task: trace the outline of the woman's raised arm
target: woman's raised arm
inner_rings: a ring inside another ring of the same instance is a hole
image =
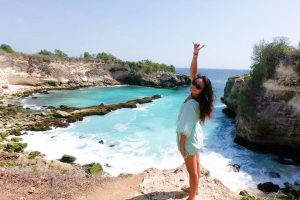
[[[194,46],[193,56],[190,69],[190,76],[191,82],[195,79],[197,72],[197,62],[199,50],[203,48],[206,45],[200,45],[200,43],[194,43],[193,42]]]

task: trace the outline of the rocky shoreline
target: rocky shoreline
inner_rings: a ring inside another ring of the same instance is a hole
[[[117,104],[92,106],[82,108],[70,107],[62,105],[58,108],[52,107],[47,107],[42,111],[36,111],[29,109],[22,108],[20,104],[20,98],[38,92],[48,93],[45,88],[33,89],[35,90],[23,91],[19,93],[4,95],[2,101],[2,106],[0,106],[1,121],[7,129],[0,134],[2,139],[0,153],[0,185],[2,189],[0,199],[45,199],[49,196],[53,199],[94,199],[95,192],[99,195],[105,193],[100,187],[108,188],[110,184],[117,184],[128,179],[134,179],[138,177],[142,177],[141,181],[135,184],[136,189],[131,194],[131,199],[145,199],[150,198],[163,199],[167,198],[185,199],[187,195],[179,190],[182,185],[188,185],[187,174],[183,166],[173,170],[158,170],[154,169],[146,170],[142,173],[133,175],[121,175],[117,177],[111,177],[100,169],[94,174],[89,173],[89,169],[98,163],[93,163],[86,165],[80,165],[73,162],[77,159],[69,155],[64,155],[65,159],[49,160],[44,158],[45,155],[35,151],[27,152],[26,147],[19,138],[22,130],[28,130],[37,131],[48,130],[54,127],[66,127],[71,123],[81,120],[84,116],[95,115],[104,115],[114,110],[124,108],[135,108],[137,103],[141,104],[150,102],[162,96],[154,95],[151,97],[146,97]],[[239,199],[244,197],[233,193],[227,188],[217,179],[211,179],[207,170],[202,167],[202,176],[203,181],[200,187],[203,192],[199,197],[210,199]],[[266,194],[249,191],[253,194],[264,197]],[[245,196],[251,196],[246,192],[241,192]],[[163,188],[164,192],[157,192]],[[182,176],[183,173],[185,178],[177,178]],[[7,147],[8,143],[13,144]],[[106,199],[113,199],[110,196]]]
[[[134,190],[128,193],[128,188],[124,189],[123,194],[114,198],[110,195],[103,199],[122,199],[126,198],[135,199],[163,199],[167,198],[184,199],[187,195],[179,190],[183,184],[188,185],[187,174],[183,166],[172,170],[162,170],[150,169],[135,175],[121,175],[117,177],[111,177],[103,171],[100,163],[91,163],[87,165],[80,165],[73,162],[77,159],[71,155],[65,155],[59,159],[50,161],[44,158],[45,155],[35,151],[27,152],[25,143],[19,137],[22,131],[41,131],[48,130],[54,127],[68,127],[70,123],[82,120],[84,116],[95,115],[104,115],[114,110],[124,108],[135,108],[136,104],[148,103],[160,97],[160,94],[117,104],[92,106],[83,108],[69,107],[62,104],[59,108],[47,107],[40,111],[23,108],[20,102],[21,98],[36,93],[43,93],[47,94],[49,90],[77,89],[85,87],[125,85],[126,84],[165,88],[181,87],[190,83],[187,76],[163,72],[155,73],[151,75],[130,74],[125,62],[109,63],[77,60],[59,59],[21,55],[16,58],[3,53],[0,57],[0,68],[8,69],[10,65],[15,71],[8,76],[1,74],[5,81],[0,83],[0,140],[0,189],[0,199],[90,199],[94,199],[96,190],[96,196],[107,194],[107,191],[121,184],[133,181]],[[203,182],[199,184],[202,191],[200,198],[213,199],[237,199],[249,196],[246,191],[241,193],[242,197],[233,193],[218,180],[210,177],[208,171],[202,167]],[[71,70],[69,74],[58,75],[56,69],[63,65],[63,71]],[[79,67],[84,74],[67,67]],[[45,69],[49,70],[45,75]],[[99,69],[100,65],[104,69]],[[85,71],[86,67],[90,70]],[[257,194],[263,196],[266,194]],[[104,186],[105,190],[101,190]]]
[[[48,93],[46,88],[35,88],[30,90],[12,94],[6,94],[2,96],[2,105],[0,106],[1,122],[6,130],[1,132],[2,139],[0,153],[0,199],[85,199],[93,199],[96,190],[98,195],[105,195],[107,191],[98,190],[106,185],[107,188],[112,183],[117,184],[129,178],[142,177],[141,181],[135,183],[136,189],[129,197],[132,199],[145,199],[150,198],[164,199],[167,197],[179,199],[186,199],[186,194],[179,189],[183,184],[188,185],[187,174],[183,166],[172,170],[163,170],[149,169],[142,173],[134,175],[121,175],[117,177],[111,177],[100,169],[94,175],[88,172],[95,163],[91,165],[80,165],[73,162],[77,159],[69,155],[65,155],[66,159],[48,160],[44,158],[45,155],[35,151],[27,152],[26,147],[19,136],[22,130],[31,130],[35,131],[48,130],[53,127],[66,127],[71,123],[81,120],[84,116],[93,115],[104,115],[113,110],[124,108],[134,108],[138,104],[148,103],[162,96],[155,95],[118,104],[93,106],[82,108],[69,107],[63,105],[58,108],[49,107],[42,111],[36,111],[29,109],[22,108],[20,104],[20,98],[38,92]],[[202,195],[209,195],[211,199],[220,199],[220,195],[226,197],[225,199],[238,199],[238,195],[231,192],[220,181],[211,179],[208,171],[203,168],[202,176],[206,177],[204,183],[201,187],[206,188]],[[171,178],[173,182],[164,187],[165,192],[158,192],[165,183]],[[157,183],[158,179],[163,181],[158,184],[149,184],[149,181]],[[181,173],[185,173],[183,178],[178,178]],[[113,199],[111,195],[103,199]],[[207,191],[208,186],[214,191]],[[128,193],[128,189],[121,196]],[[123,199],[119,196],[114,199]],[[57,89],[57,87],[53,87],[49,89]]]

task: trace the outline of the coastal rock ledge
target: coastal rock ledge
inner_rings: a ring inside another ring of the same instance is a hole
[[[237,129],[236,131],[235,142],[253,150],[265,152],[270,152],[279,155],[279,161],[286,163],[300,164],[300,76],[295,70],[295,66],[300,56],[299,51],[292,56],[281,59],[275,67],[273,75],[265,80],[257,87],[250,87],[249,84],[251,78],[250,74],[245,74],[240,76],[236,76],[228,78],[224,91],[224,96],[220,98],[227,107],[223,111],[231,116],[235,116]],[[291,160],[286,158],[293,158]],[[256,83],[252,80],[254,84]]]
[[[120,60],[104,60],[98,59],[90,60],[86,60],[82,58],[63,58],[38,55],[29,55],[21,53],[11,54],[3,52],[0,52],[0,93],[6,93],[10,89],[11,85],[15,85],[47,87],[54,87],[55,89],[64,88],[73,88],[100,85],[114,85],[125,84],[145,86],[161,88],[173,88],[188,85],[190,81],[189,77],[172,71],[168,68],[159,70],[153,72],[143,68],[143,66],[131,67],[132,63]]]

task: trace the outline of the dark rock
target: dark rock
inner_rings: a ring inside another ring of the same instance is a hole
[[[104,142],[105,141],[101,140],[97,143],[104,144]]]
[[[278,160],[278,162],[279,162],[286,165],[296,165],[295,161],[293,159],[289,158],[280,157]]]
[[[113,167],[107,163],[104,165],[107,167]]]
[[[231,171],[232,170],[235,172],[239,172],[240,168],[240,165],[236,164],[228,164],[230,165],[227,165],[231,167]]]
[[[285,187],[280,189],[282,190],[282,192],[290,197],[294,197],[291,199],[299,199],[300,195],[300,187],[295,185],[296,186],[294,186],[287,182],[284,183]]]
[[[77,159],[75,157],[67,154],[65,154],[61,157],[63,158],[58,159],[62,162],[67,163],[72,163]]]
[[[227,107],[225,108],[221,111],[227,115],[227,116],[231,118],[235,118],[236,117],[236,113],[232,110],[229,108]]]
[[[115,145],[116,144],[113,144],[109,145],[109,147],[114,147]]]
[[[62,110],[66,110],[70,108],[69,107],[65,105],[60,105],[60,107],[58,107]]]
[[[279,192],[277,191],[281,188],[276,184],[271,183],[273,182],[264,182],[266,183],[261,183],[257,185],[258,189],[266,193],[275,192]]]

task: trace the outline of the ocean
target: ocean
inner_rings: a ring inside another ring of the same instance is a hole
[[[49,91],[50,94],[32,94],[37,98],[27,97],[23,99],[23,106],[41,110],[43,106],[55,106],[64,105],[81,107],[86,106],[117,103],[156,94],[161,94],[162,98],[154,100],[152,103],[138,104],[137,108],[125,108],[113,111],[103,116],[93,116],[85,117],[83,121],[73,123],[67,128],[58,128],[42,132],[36,132],[28,131],[28,135],[22,135],[23,140],[28,143],[27,150],[37,150],[46,155],[47,159],[58,159],[64,154],[70,154],[77,158],[76,162],[82,164],[93,162],[100,162],[106,172],[114,176],[123,173],[137,173],[151,167],[162,169],[176,168],[184,162],[178,151],[176,144],[176,121],[181,104],[189,94],[189,87],[173,89],[165,89],[137,86],[116,86],[82,88],[75,90],[67,90]],[[199,68],[197,72],[210,77],[216,96],[215,109],[211,120],[207,121],[203,127],[205,139],[203,148],[200,153],[200,163],[209,170],[212,177],[220,180],[234,192],[249,188],[256,189],[256,185],[262,182],[271,181],[282,186],[284,182],[294,183],[295,180],[300,178],[300,166],[286,165],[277,162],[277,156],[273,155],[254,152],[234,143],[235,129],[235,120],[226,116],[221,110],[226,107],[220,100],[224,93],[224,88],[228,77],[235,75],[241,75],[249,72],[249,70],[217,69],[205,69]],[[234,172],[229,164],[240,164],[240,172]],[[189,68],[177,68],[177,72],[189,75]],[[270,172],[280,173],[280,178],[270,178]],[[102,140],[103,144],[98,142]]]

